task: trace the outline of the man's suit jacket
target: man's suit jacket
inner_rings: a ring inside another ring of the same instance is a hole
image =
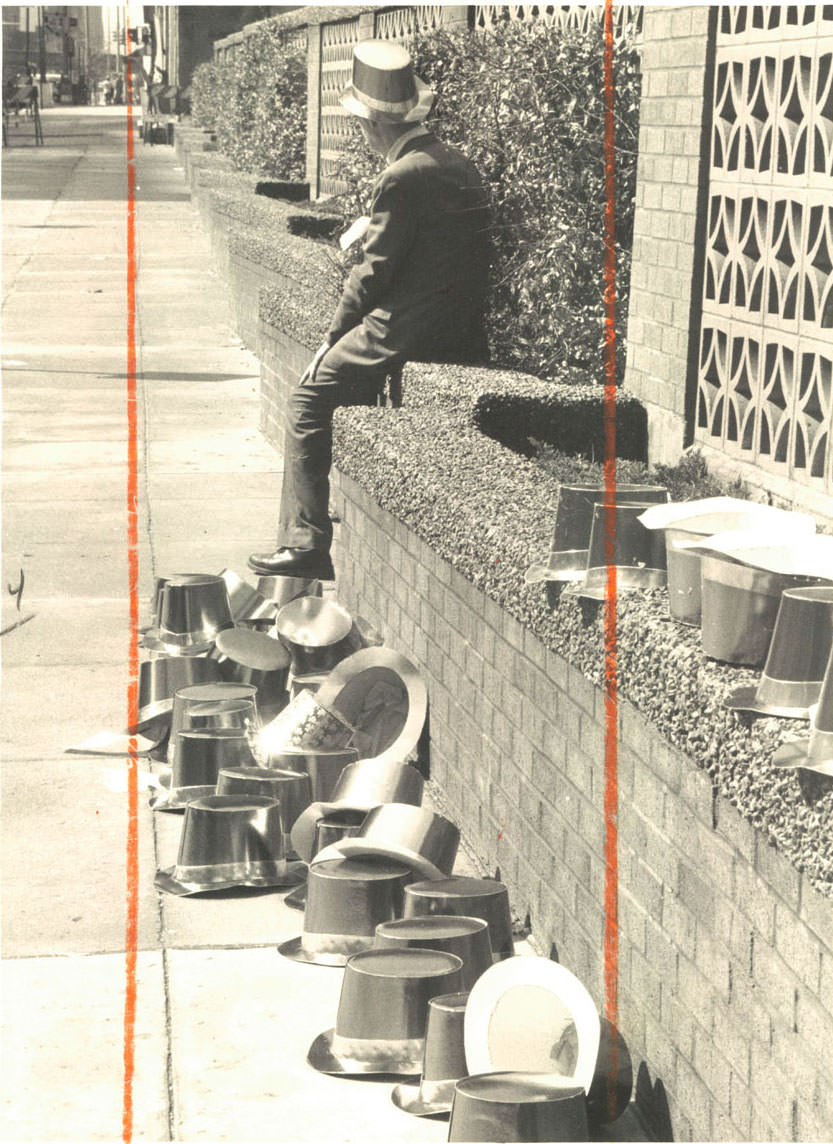
[[[489,263],[489,207],[478,172],[463,154],[429,133],[409,140],[398,157],[382,173],[373,188],[370,224],[364,240],[364,260],[351,271],[327,337],[331,345],[362,321],[369,341],[383,351],[406,359],[432,361],[483,361],[487,355],[483,318]]]

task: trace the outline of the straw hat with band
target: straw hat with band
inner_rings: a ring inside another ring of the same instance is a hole
[[[353,56],[352,82],[345,88],[340,98],[340,104],[353,114],[365,119],[394,123],[420,123],[428,115],[436,94],[414,74],[409,53],[399,45],[379,40],[367,40],[356,45]]]

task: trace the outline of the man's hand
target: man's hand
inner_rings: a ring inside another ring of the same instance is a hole
[[[316,352],[312,360],[302,375],[299,381],[299,385],[310,384],[314,382],[320,362],[331,347],[329,343],[325,342]]]

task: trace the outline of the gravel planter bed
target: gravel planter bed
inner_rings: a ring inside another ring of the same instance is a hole
[[[309,291],[312,309],[329,317],[339,297],[343,278],[337,253],[332,247],[287,233],[285,218],[270,218],[260,226],[232,223],[229,233],[229,253],[241,256],[289,279]],[[286,291],[278,291],[275,295],[291,307],[293,298],[284,298]],[[264,314],[264,304],[259,313]]]
[[[335,425],[335,464],[475,585],[600,687],[604,682],[603,609],[565,594],[547,597],[545,586],[524,584],[524,571],[548,552],[560,484],[551,473],[483,434],[476,426],[476,409],[488,395],[515,394],[525,401],[536,397],[551,407],[554,386],[531,377],[497,370],[419,364],[405,367],[403,409],[356,408],[337,410]],[[776,770],[769,762],[779,743],[807,734],[807,722],[734,714],[721,705],[730,687],[757,681],[760,673],[704,659],[699,631],[671,621],[665,590],[620,595],[617,606],[619,691],[712,778],[715,790],[729,799],[752,824],[764,831],[824,895],[833,898],[833,781]],[[312,349],[321,337],[318,315],[299,310],[280,292],[260,307],[284,330]]]

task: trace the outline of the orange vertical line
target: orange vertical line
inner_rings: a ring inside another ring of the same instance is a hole
[[[614,1029],[618,1028],[618,682],[617,659],[617,591],[615,557],[616,533],[616,403],[615,148],[613,59],[613,0],[605,0],[604,25],[604,98],[605,108],[604,153],[606,201],[604,231],[605,249],[604,272],[605,320],[605,379],[603,411],[605,494],[605,549],[607,572],[604,617],[605,671],[605,782],[604,795],[605,843],[604,1014]],[[612,1040],[607,1086],[607,1099],[612,1119],[615,1115],[616,1081],[618,1070],[616,1038]]]
[[[127,541],[129,605],[127,724],[132,727],[138,720],[138,517],[137,506],[138,466],[136,378],[136,272],[135,193],[136,185],[133,122],[133,93],[132,72],[128,65],[126,77],[127,137],[127,202],[126,235],[127,273],[126,289],[127,411],[128,430],[127,451]],[[133,1139],[133,1086],[135,1065],[136,975],[138,932],[138,772],[136,739],[130,739],[127,763],[128,814],[126,848],[125,1001],[124,1006],[123,1053],[124,1070],[123,1081],[122,1139],[127,1144]],[[125,52],[130,55],[129,28],[125,29]]]

